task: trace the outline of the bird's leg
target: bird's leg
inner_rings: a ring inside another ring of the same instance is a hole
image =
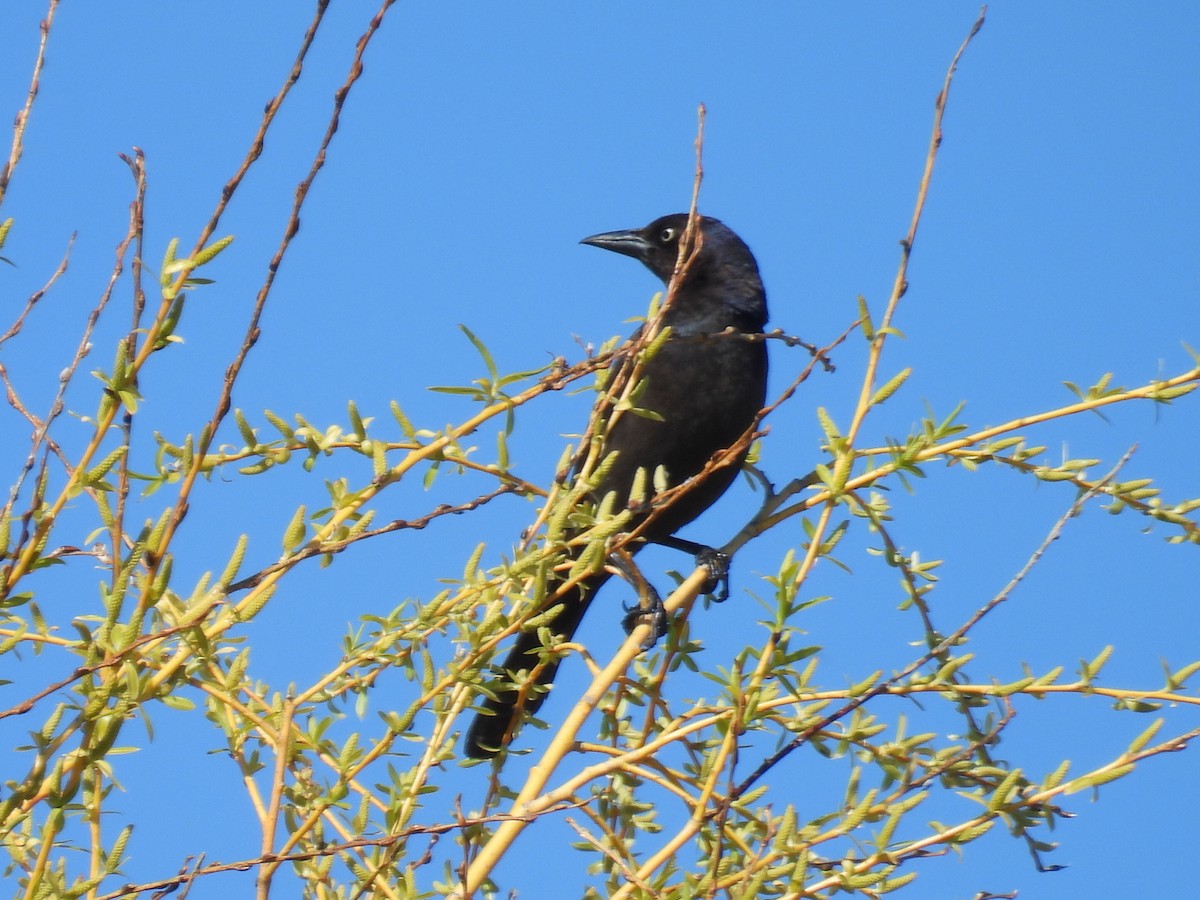
[[[729,578],[729,569],[730,559],[728,555],[715,548],[673,536],[653,540],[657,544],[692,554],[697,565],[707,569],[709,577],[702,588],[703,592],[712,595],[714,602],[724,602],[730,595]]]
[[[622,624],[626,634],[632,633],[641,624],[649,625],[650,632],[647,638],[642,644],[642,650],[650,650],[668,630],[668,619],[665,606],[658,592],[640,571],[629,552],[623,549],[615,552],[610,558],[609,564],[619,574],[635,587],[640,602],[633,606],[626,606]]]

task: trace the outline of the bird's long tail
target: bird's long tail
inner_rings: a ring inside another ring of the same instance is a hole
[[[501,680],[511,683],[521,670],[529,672],[534,676],[519,689],[500,686],[493,689],[494,697],[485,697],[467,732],[464,742],[464,752],[469,758],[482,759],[495,757],[509,740],[526,713],[534,714],[546,698],[560,663],[559,658],[544,662],[537,657],[543,643],[535,629],[519,633],[501,668]],[[590,576],[556,598],[555,604],[561,604],[561,610],[550,623],[542,622],[564,642],[571,640],[595,594],[610,575],[606,570]]]

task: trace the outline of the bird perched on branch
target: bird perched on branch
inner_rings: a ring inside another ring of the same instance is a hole
[[[664,343],[642,361],[635,407],[615,417],[603,437],[601,460],[616,452],[616,459],[603,464],[593,498],[599,503],[613,493],[612,511],[628,507],[636,485],[642,485],[647,496],[633,497],[635,513],[625,529],[646,541],[694,551],[708,549],[672,536],[702,513],[725,492],[741,468],[750,442],[742,440],[764,403],[768,365],[765,341],[741,337],[762,334],[767,318],[766,298],[756,261],[746,243],[716,218],[698,217],[695,239],[679,253],[689,225],[686,213],[659,218],[643,228],[596,234],[581,242],[638,259],[667,286],[680,266],[677,288],[668,295],[661,325],[670,330]],[[537,629],[520,632],[502,667],[504,673],[466,733],[465,752],[471,758],[492,758],[506,745],[525,713],[534,713],[547,694],[531,686],[550,686],[559,661],[539,659],[543,644]],[[571,640],[591,601],[612,572],[602,568],[554,596],[555,617],[539,624],[565,641]],[[664,503],[655,505],[656,496],[696,479]],[[717,454],[738,444],[740,448],[716,467],[709,466]],[[514,676],[524,670],[532,674],[532,683],[514,688]],[[633,364],[632,356],[616,359],[613,366]],[[642,545],[634,542],[625,549],[632,554]]]

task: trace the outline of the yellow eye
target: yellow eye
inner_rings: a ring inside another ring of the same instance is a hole
[[[676,238],[677,232],[675,228],[671,227],[665,227],[660,234],[660,240],[664,243],[670,243]]]

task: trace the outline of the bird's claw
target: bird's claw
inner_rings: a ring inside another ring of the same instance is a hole
[[[665,606],[658,594],[652,591],[648,598],[649,602],[648,607],[640,604],[625,608],[625,614],[622,620],[622,624],[626,634],[630,634],[641,625],[648,625],[650,629],[649,636],[641,643],[641,649],[645,651],[650,650],[668,630],[668,618]]]
[[[704,547],[695,556],[696,565],[706,568],[708,572],[708,579],[701,588],[704,593],[712,595],[714,602],[724,602],[730,596],[729,575],[730,557],[719,550],[709,547]]]

